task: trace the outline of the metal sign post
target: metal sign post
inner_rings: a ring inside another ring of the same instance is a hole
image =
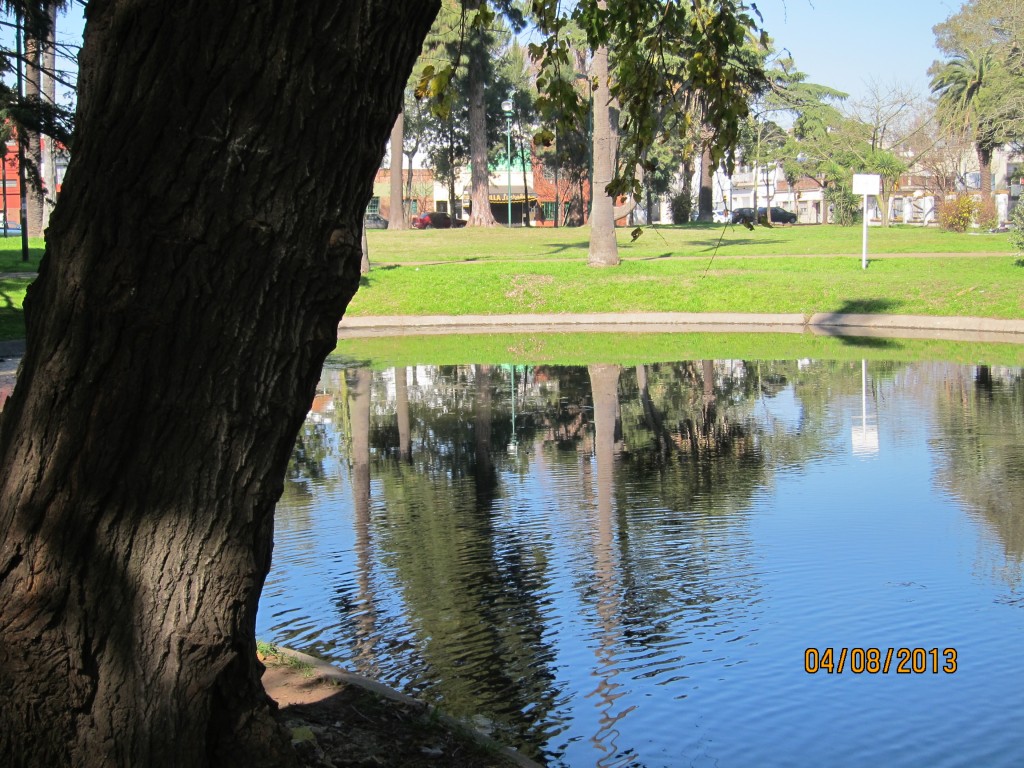
[[[868,196],[872,195],[879,196],[881,183],[880,175],[874,174],[853,174],[852,192],[863,196],[863,224],[862,247],[862,269],[867,269],[868,220]]]

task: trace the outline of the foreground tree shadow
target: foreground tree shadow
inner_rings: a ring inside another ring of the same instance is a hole
[[[887,299],[873,298],[875,299],[851,299],[845,300],[835,312],[837,314],[879,314],[893,312],[904,304],[901,300]]]

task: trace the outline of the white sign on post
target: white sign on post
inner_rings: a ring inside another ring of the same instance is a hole
[[[874,174],[854,174],[852,188],[853,193],[859,195],[880,195],[880,186],[881,182],[880,175]]]
[[[879,196],[881,189],[881,179],[879,174],[853,174],[852,192],[863,196],[863,225],[862,248],[862,269],[867,269],[868,210],[868,196],[872,195]]]

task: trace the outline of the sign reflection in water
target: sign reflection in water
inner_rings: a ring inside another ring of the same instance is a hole
[[[1020,583],[1024,541],[1024,387],[1020,371],[933,364],[697,361],[624,368],[609,366],[510,368],[482,366],[325,370],[320,394],[300,435],[279,509],[274,565],[261,604],[259,636],[316,653],[430,700],[552,765],[862,765],[1016,765],[1024,740],[1015,724],[1024,706],[1024,672],[1016,651],[1024,620]],[[807,675],[802,666],[807,647],[956,647],[961,665],[955,675]],[[857,454],[849,436],[871,416],[879,453]]]

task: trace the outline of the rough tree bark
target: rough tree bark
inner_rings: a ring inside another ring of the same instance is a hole
[[[591,75],[595,85],[592,96],[593,108],[593,175],[588,264],[592,266],[615,266],[620,263],[615,236],[614,202],[605,189],[614,176],[614,152],[610,96],[608,89],[609,80],[607,47],[602,46],[594,51]]]
[[[43,71],[41,95],[44,101],[51,105],[56,105],[56,34],[58,11],[57,4],[50,4],[47,9],[50,25],[43,41],[41,58]],[[44,171],[44,184],[46,191],[43,203],[42,228],[45,232],[55,202],[57,191],[56,156],[55,140],[50,136],[44,136],[41,149],[41,160]]]
[[[467,226],[495,226],[496,222],[490,206],[487,130],[485,75],[488,70],[488,53],[484,30],[475,26],[469,32],[468,50],[469,62],[467,73],[468,80],[471,177],[471,210]]]
[[[402,161],[404,156],[403,146],[404,142],[404,113],[399,113],[391,132],[390,141],[390,206],[388,224],[388,230],[406,230],[406,214],[403,199]]]
[[[317,0],[269,5],[229,0],[96,0],[89,5],[80,69],[76,148],[50,228],[46,255],[25,304],[28,341],[20,378],[0,417],[0,748],[6,766],[287,766],[291,750],[271,719],[255,653],[255,613],[270,557],[274,511],[293,441],[313,396],[323,359],[336,343],[337,323],[358,284],[362,217],[409,71],[438,6],[437,0]]]
[[[710,147],[705,147],[701,155],[700,172],[700,179],[698,197],[698,221],[705,222],[713,222],[713,176],[711,154]]]
[[[360,252],[361,256],[360,263],[360,275],[368,275],[371,268],[370,266],[368,240],[365,226],[363,226],[360,237]]]
[[[37,131],[25,129],[26,187],[25,192],[28,237],[43,237],[44,231],[45,199],[41,142],[41,136]],[[42,100],[42,40],[26,32],[25,45],[25,98],[29,102]]]
[[[988,203],[993,200],[992,187],[992,172],[991,168],[992,150],[988,146],[981,144],[976,144],[976,154],[979,162],[980,190],[981,198],[983,202]]]

